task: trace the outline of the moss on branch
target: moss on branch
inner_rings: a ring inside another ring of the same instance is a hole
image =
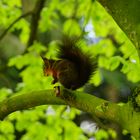
[[[51,104],[52,105],[69,105],[78,109],[91,113],[95,117],[104,119],[118,123],[123,128],[127,130],[131,133],[137,138],[139,138],[138,136],[140,125],[139,120],[140,116],[140,112],[135,112],[132,107],[129,103],[120,105],[107,101],[92,95],[77,91],[73,91],[66,89],[60,89],[61,95],[58,97],[55,96],[55,91],[53,90],[48,90],[34,91],[30,93],[21,94],[15,95],[5,100],[0,103],[0,119],[2,120],[8,115],[13,112],[20,110],[22,110],[41,105]],[[132,128],[132,125],[129,124],[134,124]]]
[[[53,90],[48,90],[36,91],[29,93],[15,95],[5,100],[0,103],[0,117],[1,121],[3,119],[9,114],[13,112],[18,110],[22,110],[27,109],[32,107],[41,105],[50,104],[57,105],[55,104],[62,105],[69,105],[79,109],[93,114],[105,119],[113,120],[117,121],[117,114],[119,107],[117,104],[114,104],[99,98],[88,94],[76,91],[73,91],[65,89],[61,89],[61,95],[60,97],[56,97],[55,95],[55,91]]]

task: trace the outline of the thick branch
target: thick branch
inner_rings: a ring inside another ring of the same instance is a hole
[[[116,121],[118,121],[118,117],[117,117],[119,106],[115,104],[111,103],[97,97],[87,94],[75,91],[71,91],[64,89],[65,90],[61,90],[61,97],[56,97],[55,95],[55,91],[51,90],[49,90],[37,91],[26,94],[22,94],[11,97],[7,99],[0,103],[0,119],[4,119],[7,115],[15,111],[20,110],[27,109],[35,106],[47,104],[55,104],[64,105],[68,104],[69,105],[77,108],[84,111],[92,113],[92,114],[105,119]]]
[[[26,109],[37,106],[42,105],[50,104],[55,105],[69,105],[71,106],[89,113],[98,118],[106,119],[111,121],[116,122],[125,129],[129,131],[133,135],[137,138],[140,138],[139,131],[140,125],[139,120],[140,116],[140,112],[135,112],[132,107],[130,103],[118,105],[119,104],[112,103],[89,94],[84,93],[76,91],[73,91],[65,89],[61,89],[60,94],[61,92],[61,94],[60,98],[55,96],[55,91],[53,90],[48,90],[36,91],[29,93],[25,94],[21,94],[14,96],[11,97],[5,100],[0,103],[0,120],[4,119],[7,115],[15,111],[20,110]]]
[[[62,100],[60,99],[55,97],[54,94],[55,94],[54,91],[50,90],[45,90],[47,91],[37,91],[25,94],[21,94],[13,96],[7,99],[0,103],[0,118],[1,120],[5,118],[6,116],[15,111],[27,109],[32,107],[46,104],[57,104],[61,105],[62,104],[67,104]]]
[[[39,19],[40,19],[40,15],[41,11],[43,8],[46,0],[38,0],[36,3],[35,7],[33,11],[33,15],[31,21],[31,26],[30,24],[31,30],[28,42],[28,46],[30,46],[34,43],[33,42],[36,38],[37,31]]]

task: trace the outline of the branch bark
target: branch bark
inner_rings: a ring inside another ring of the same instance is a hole
[[[53,90],[49,90],[35,91],[30,93],[15,95],[5,100],[0,103],[0,120],[4,119],[7,115],[15,111],[20,110],[27,109],[36,106],[48,104],[57,105],[69,105],[76,108],[90,113],[94,116],[100,119],[104,119],[118,123],[121,127],[125,129],[137,138],[139,139],[140,138],[139,131],[140,125],[139,120],[140,116],[140,112],[135,112],[130,103],[124,104],[119,105],[119,104],[112,103],[108,101],[99,98],[95,96],[84,93],[83,92],[73,91],[65,89],[61,89],[61,94],[60,98],[55,96],[55,91]]]
[[[38,0],[36,3],[35,8],[34,8],[32,17],[31,22],[31,26],[30,24],[31,30],[28,42],[27,46],[29,47],[30,46],[34,43],[33,42],[36,38],[37,31],[38,27],[38,23],[40,18],[40,14],[44,6],[46,0]]]
[[[93,114],[106,119],[113,120],[117,121],[117,117],[114,117],[117,115],[118,105],[114,104],[99,98],[91,95],[80,92],[67,90],[65,89],[61,89],[61,95],[60,97],[56,97],[55,95],[55,91],[53,90],[47,90],[37,91],[29,93],[16,95],[9,98],[5,100],[0,103],[0,117],[1,121],[3,119],[9,114],[15,111],[20,110],[27,109],[36,106],[47,104],[53,104],[66,105],[66,104],[77,108],[84,111],[88,112],[92,112]],[[93,105],[90,104],[92,103]],[[111,109],[111,113],[110,111]]]

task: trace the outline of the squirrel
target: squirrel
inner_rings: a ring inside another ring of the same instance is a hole
[[[57,56],[58,60],[49,59],[42,57],[42,58],[44,62],[44,66],[43,68],[45,77],[46,76],[52,75],[54,79],[52,83],[55,84],[56,82],[60,82],[65,88],[74,90],[79,88],[85,85],[89,80],[94,72],[96,71],[97,65],[95,58],[91,56],[88,52],[86,53],[81,50],[81,48],[79,48],[80,43],[77,42],[79,42],[79,38],[75,37],[64,36],[62,39],[62,43],[57,46],[59,47],[58,49]]]

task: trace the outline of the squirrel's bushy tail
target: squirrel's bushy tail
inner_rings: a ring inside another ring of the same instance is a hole
[[[74,63],[78,71],[79,75],[79,80],[77,84],[77,87],[75,88],[78,88],[82,86],[89,81],[89,80],[93,74],[96,70],[97,66],[96,59],[93,57],[87,52],[87,53],[82,51],[80,47],[79,49],[80,43],[79,44],[80,40],[80,39],[76,37],[74,37],[64,36],[62,39],[62,43],[58,46],[60,47],[59,49],[58,58],[61,59],[65,59]]]

